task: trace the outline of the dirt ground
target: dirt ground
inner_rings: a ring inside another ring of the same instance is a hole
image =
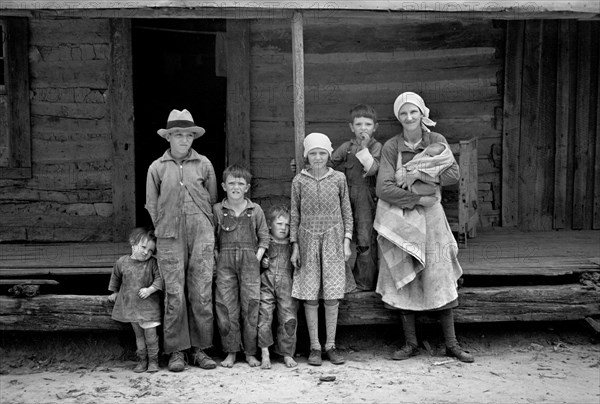
[[[398,329],[392,326],[340,327],[338,331],[338,345],[345,351],[348,360],[345,365],[335,366],[326,361],[320,368],[306,364],[305,348],[299,347],[298,368],[286,369],[281,359],[273,356],[274,366],[269,370],[252,369],[244,362],[237,362],[233,369],[202,370],[194,366],[179,374],[166,370],[166,357],[161,358],[161,371],[154,374],[132,372],[134,343],[128,334],[28,334],[2,332],[0,339],[0,403],[171,403],[178,402],[201,403],[316,403],[595,403],[600,402],[600,346],[598,338],[583,322],[528,324],[521,323],[456,326],[461,344],[477,356],[474,364],[465,364],[443,355],[443,343],[436,325],[419,325],[419,337],[425,341],[418,356],[405,361],[391,361],[389,356],[402,342]],[[335,376],[334,382],[321,381],[322,376]],[[225,357],[215,350],[214,356],[220,360]]]

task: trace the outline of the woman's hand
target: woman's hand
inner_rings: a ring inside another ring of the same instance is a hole
[[[435,197],[431,196],[422,196],[419,200],[417,204],[426,207],[430,207],[434,205],[439,200]]]
[[[269,268],[269,265],[270,261],[268,256],[264,256],[261,261],[261,267],[264,268]]]
[[[344,238],[344,260],[347,261],[348,261],[351,256],[351,250],[350,246],[351,240],[347,238]]]
[[[299,248],[297,243],[293,243],[292,252],[290,260],[295,269],[299,269],[301,264],[299,252]]]
[[[115,302],[118,295],[118,294],[119,293],[116,292],[112,293],[112,294],[108,296],[108,300],[109,302],[113,302],[113,303]]]
[[[422,196],[430,196],[435,194],[436,192],[437,186],[435,185],[426,183],[419,180],[418,180],[414,182],[414,183],[411,187],[412,192]]]

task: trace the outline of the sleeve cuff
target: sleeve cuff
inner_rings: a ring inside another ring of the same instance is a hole
[[[374,162],[374,159],[367,148],[365,148],[356,153],[357,160],[358,159],[363,166],[364,170],[364,171],[368,172],[371,168]]]
[[[345,236],[344,237],[350,240],[352,240],[352,233],[345,233]]]

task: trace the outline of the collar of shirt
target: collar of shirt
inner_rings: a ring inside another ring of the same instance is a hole
[[[311,174],[310,174],[307,169],[302,169],[301,174],[303,174],[313,179],[317,180],[318,179]],[[330,167],[328,167],[328,170],[326,174],[318,180],[321,180],[331,175],[336,170],[334,170]]]
[[[425,149],[431,142],[431,132],[424,132],[420,141],[415,144],[411,147],[404,137],[403,133],[398,134],[398,151],[403,152],[411,152],[416,153]]]
[[[187,155],[183,158],[182,157],[182,161],[195,160],[200,160],[200,155],[193,149],[191,147]],[[176,159],[171,155],[170,150],[169,148],[163,155],[161,158],[161,161],[176,161]]]
[[[225,210],[225,209],[230,210],[234,210],[229,203],[227,199],[228,198],[224,198],[222,202],[222,209]],[[246,198],[244,198],[247,203],[246,207],[245,207],[244,211],[254,209],[255,205],[250,199]]]
[[[290,241],[289,237],[285,239],[282,240],[273,238],[274,237],[270,236],[270,240],[272,243],[279,244],[289,244],[290,242]]]

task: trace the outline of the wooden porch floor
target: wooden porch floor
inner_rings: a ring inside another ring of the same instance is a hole
[[[466,248],[459,250],[459,260],[466,276],[526,275],[547,276],[565,275],[582,272],[600,271],[600,231],[579,231],[525,232],[503,229],[479,231],[477,237],[469,240]],[[130,248],[127,243],[62,243],[58,244],[0,244],[0,277],[102,274],[110,274],[115,261],[121,256],[130,252]]]
[[[600,231],[581,231],[530,233],[501,229],[479,232],[477,238],[468,240],[468,247],[460,250],[459,258],[464,270],[465,286],[459,289],[459,306],[455,311],[455,322],[542,321],[577,320],[600,315],[600,284],[590,287],[580,284],[578,274],[589,272],[600,272]],[[130,252],[129,246],[124,243],[68,243],[33,245],[0,244],[0,279],[23,278],[49,279],[54,276],[104,274],[108,277],[117,258]],[[111,319],[112,304],[108,303],[106,296],[90,295],[42,295],[31,298],[16,298],[0,295],[0,330],[37,331],[119,329],[124,325]],[[379,295],[374,292],[349,293],[340,304],[338,323],[342,325],[373,324],[398,324],[399,311],[385,309]],[[486,283],[508,286],[478,287],[470,280],[482,277],[495,281]],[[530,276],[525,285],[514,281],[522,276]]]

